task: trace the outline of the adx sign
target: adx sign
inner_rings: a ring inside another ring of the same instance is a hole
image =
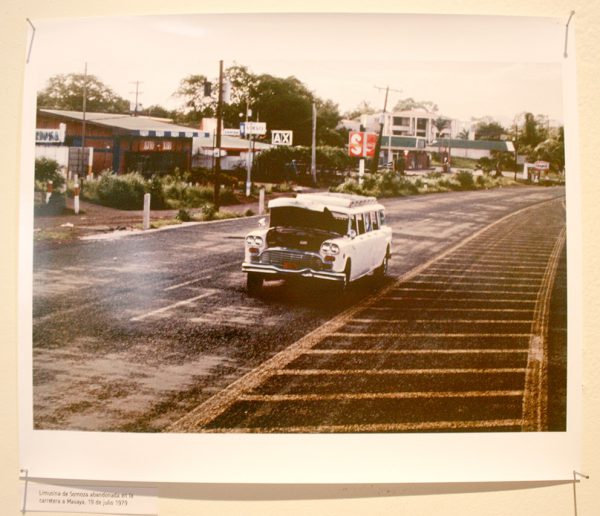
[[[289,130],[290,131],[278,130],[272,130],[272,139],[271,143],[274,145],[291,146],[293,138],[293,131]]]

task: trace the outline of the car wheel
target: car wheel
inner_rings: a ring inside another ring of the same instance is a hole
[[[261,294],[264,279],[261,275],[254,273],[247,273],[247,291],[250,296],[257,296]]]
[[[375,276],[379,279],[384,279],[388,272],[390,255],[389,254],[389,250],[387,250],[382,262],[382,263],[375,271]]]

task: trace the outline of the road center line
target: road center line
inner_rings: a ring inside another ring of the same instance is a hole
[[[135,322],[139,321],[160,313],[163,313],[173,308],[193,303],[193,302],[206,297],[213,295],[216,291],[210,291],[202,294],[188,299],[177,302],[167,306],[147,313],[142,315],[131,318],[130,321]]]
[[[182,287],[196,283],[203,280],[209,279],[213,276],[212,275],[208,275],[206,276],[202,276],[196,279],[188,281],[169,287],[163,289],[163,291],[169,291]]]

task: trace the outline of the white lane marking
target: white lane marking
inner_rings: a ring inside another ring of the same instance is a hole
[[[204,275],[192,280],[168,287],[163,289],[164,291],[168,291],[172,290],[198,282],[203,280],[212,278],[213,274],[212,273],[208,275]],[[217,266],[211,267],[210,269],[212,272],[226,268],[237,263],[242,263],[238,260],[233,261],[229,261]]]
[[[352,355],[399,355],[422,354],[492,354],[497,353],[502,354],[506,353],[511,354],[528,354],[528,349],[419,349],[411,350],[407,349],[399,350],[385,350],[381,349],[371,350],[373,349],[365,350],[329,349],[312,349],[305,352],[306,355],[343,355],[347,354]]]
[[[526,368],[439,368],[407,369],[390,368],[386,369],[287,369],[275,371],[274,376],[336,376],[359,375],[371,376],[394,375],[440,375],[463,374],[498,374],[525,373]]]
[[[470,294],[505,294],[522,295],[527,293],[511,290],[480,290],[458,289],[451,288],[443,289],[430,289],[406,287],[398,287],[393,289],[394,292],[410,292],[414,291],[419,292],[433,292],[441,294],[455,293]],[[534,299],[537,297],[538,287],[521,287],[522,289],[531,291],[531,294],[535,295]],[[450,288],[453,285],[449,285]]]
[[[362,323],[366,324],[381,323],[391,324],[412,323],[446,323],[451,324],[458,323],[481,324],[504,324],[527,323],[532,323],[531,319],[514,319],[510,320],[488,319],[384,319],[386,318],[378,319],[357,318],[350,321],[353,323]]]
[[[523,395],[523,390],[508,390],[504,391],[452,391],[446,392],[442,391],[412,392],[392,392],[370,393],[350,393],[328,394],[281,394],[277,395],[245,394],[239,397],[239,401],[272,402],[311,401],[340,400],[362,400],[385,399],[455,398],[472,397],[484,398],[491,397],[519,397]]]
[[[176,307],[185,305],[190,304],[198,300],[215,294],[216,291],[210,291],[194,297],[174,303],[165,307],[131,318],[130,321],[135,322],[140,321],[147,318],[158,314],[163,313]]]
[[[535,304],[535,300],[503,299],[475,298],[453,298],[433,297],[419,297],[397,296],[390,295],[385,297],[386,300],[397,301],[409,301],[413,300],[426,301],[432,301],[457,302],[469,302],[482,303],[486,302],[489,303],[510,303]]]
[[[363,333],[341,332],[333,332],[328,336],[335,337],[359,337],[363,338],[374,337],[393,337],[397,338],[406,337],[425,337],[446,338],[487,337],[530,337],[532,333],[447,333],[429,333],[425,332],[419,333],[392,332],[382,333]]]
[[[421,278],[446,278],[454,280],[464,280],[485,279],[501,282],[503,280],[514,280],[516,276],[501,276],[497,274],[504,274],[504,272],[481,274],[470,274],[465,271],[460,271],[462,274],[452,274],[452,271],[443,271],[445,272],[433,273],[425,273],[418,276]],[[542,279],[534,277],[535,278],[521,278],[519,282],[538,282]],[[524,273],[528,275],[542,276],[543,273]]]
[[[421,313],[426,313],[465,312],[512,312],[533,313],[533,308],[529,309],[516,309],[494,308],[402,308],[401,311],[417,311]],[[398,311],[398,307],[370,307],[365,309],[365,311],[369,310],[384,311]]]
[[[196,283],[200,281],[212,278],[212,275],[208,275],[206,276],[202,276],[196,279],[188,281],[169,287],[163,289],[163,291],[169,291],[182,287]]]
[[[383,433],[406,432],[423,432],[437,430],[464,430],[484,428],[489,429],[508,427],[521,427],[522,420],[505,419],[503,420],[493,420],[421,422],[366,424],[298,426],[258,427],[238,427],[211,429],[202,429],[202,432],[211,433],[335,433]],[[424,393],[426,398],[431,397],[430,393]]]
[[[487,282],[475,281],[468,277],[446,276],[446,280],[439,281],[426,279],[424,280],[414,280],[409,283],[414,284],[423,284],[440,285],[447,286],[451,281],[452,285],[465,286],[473,285],[474,286],[483,286],[488,287],[501,286],[505,288],[519,288],[536,289],[539,287],[540,279],[530,279],[517,282],[509,283],[502,281]],[[522,284],[526,281],[534,284]],[[494,278],[495,281],[498,278]]]
[[[439,271],[442,273],[455,272],[459,272],[467,274],[471,272],[485,272],[486,274],[502,274],[516,271],[510,271],[504,266],[490,266],[482,264],[475,264],[471,267],[462,268],[440,267],[431,267],[426,270],[429,271]],[[543,276],[544,272],[540,270],[538,271],[530,271],[518,270],[518,276],[529,275]],[[516,269],[519,267],[511,267],[511,269]]]
[[[472,257],[469,259],[461,259],[445,258],[442,263],[447,263],[457,265],[465,264],[467,266],[462,270],[468,269],[468,266],[493,266],[508,269],[532,269],[538,271],[544,271],[547,261],[532,262],[530,259],[527,263],[532,263],[532,265],[527,265],[513,266],[512,264],[495,260],[488,260],[474,259]]]

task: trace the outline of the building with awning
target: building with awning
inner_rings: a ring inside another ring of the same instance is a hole
[[[409,136],[387,136],[383,135],[381,143],[381,154],[388,165],[393,166],[400,160],[404,159],[404,166],[405,170],[424,169],[429,168],[430,160],[426,150],[427,143],[425,137]]]
[[[172,172],[177,168],[188,171],[192,165],[192,148],[193,138],[200,136],[200,130],[174,124],[168,120],[151,117],[126,114],[103,113],[38,109],[36,128],[40,134],[45,134],[43,130],[64,128],[64,140],[60,142],[36,141],[36,155],[47,155],[51,149],[44,149],[58,146],[69,149],[67,163],[62,163],[70,173],[82,175],[96,174],[108,169],[118,173],[137,171],[148,175],[156,173],[163,174]]]
[[[251,163],[255,155],[265,150],[272,148],[273,145],[252,139],[245,139],[237,136],[233,136],[222,134],[220,152],[215,150],[216,142],[216,138],[214,132],[200,132],[193,140],[193,167],[212,168],[218,152],[221,157],[220,165],[222,170],[232,170],[238,167],[246,168],[249,161]]]
[[[431,152],[439,152],[447,156],[449,152],[451,157],[462,157],[476,160],[485,157],[490,158],[493,152],[506,152],[515,153],[515,148],[512,141],[503,141],[459,139],[440,138],[427,147],[427,150]]]

